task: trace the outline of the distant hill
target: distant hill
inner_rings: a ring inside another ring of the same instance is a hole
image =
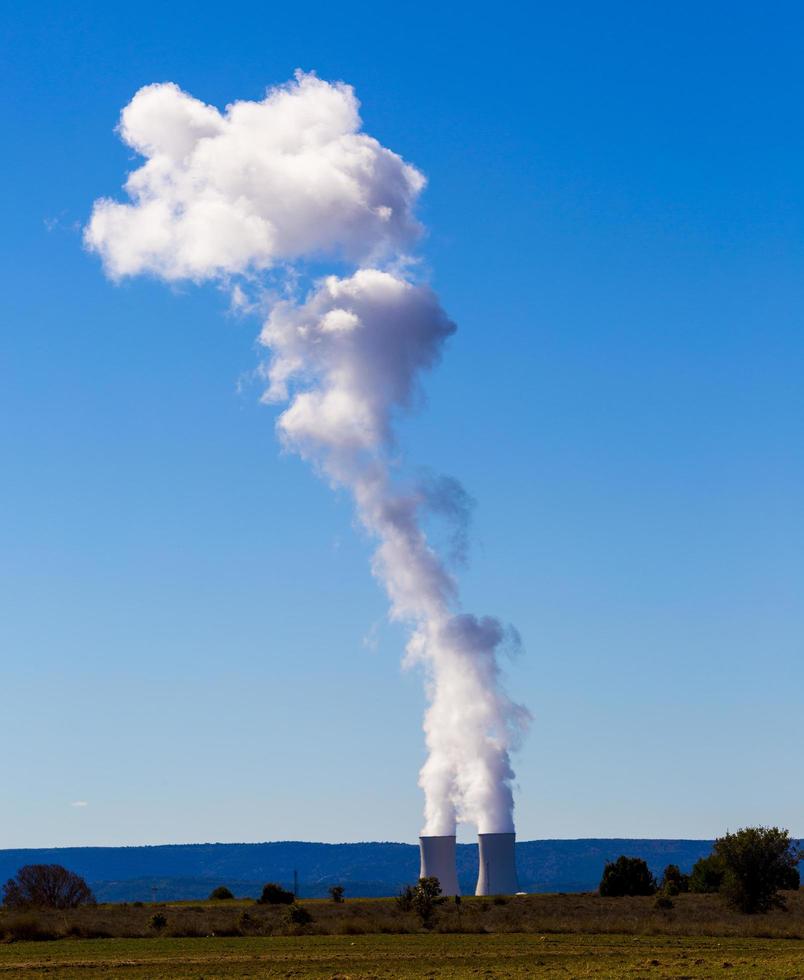
[[[419,870],[419,854],[417,845],[385,842],[330,844],[289,841],[246,844],[194,844],[133,847],[101,847],[0,850],[0,884],[15,874],[20,866],[31,863],[59,863],[85,877],[101,901],[136,901],[194,899],[205,898],[216,884],[226,884],[239,896],[257,896],[266,880],[291,887],[296,870],[302,897],[324,897],[330,885],[343,884],[349,897],[395,895],[403,884],[415,881]],[[605,861],[623,854],[644,858],[657,876],[669,862],[688,872],[697,859],[710,853],[713,841],[648,839],[579,839],[517,842],[517,861],[521,889],[530,892],[575,892],[596,890]],[[458,875],[462,892],[472,894],[477,876],[477,845],[471,844],[457,846]]]

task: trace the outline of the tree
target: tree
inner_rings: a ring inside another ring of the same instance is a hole
[[[773,908],[785,908],[786,904],[779,891],[791,884],[801,856],[797,843],[791,839],[788,831],[773,827],[754,827],[740,829],[715,840],[714,853],[721,861],[725,870],[720,890],[730,905],[745,913],[766,912]]]
[[[607,862],[605,866],[599,889],[600,896],[615,897],[655,894],[656,889],[656,882],[644,859],[627,857],[623,855],[614,862]]]
[[[334,903],[342,903],[344,900],[344,896],[345,888],[340,885],[330,886],[328,890],[331,898]]]
[[[228,887],[224,886],[218,886],[210,893],[209,898],[211,900],[229,900],[234,899],[234,895]]]
[[[688,875],[682,873],[677,865],[671,864],[665,868],[662,876],[661,889],[664,894],[668,896],[678,895],[680,893],[688,891],[690,879]]]
[[[689,886],[690,891],[697,893],[712,893],[719,892],[725,872],[722,860],[715,853],[698,860],[693,866],[690,877]]]
[[[15,877],[7,881],[3,889],[3,903],[7,908],[20,909],[33,907],[67,909],[96,904],[94,895],[83,878],[59,865],[27,865],[19,869]]]
[[[258,900],[258,903],[265,904],[284,904],[289,905],[293,903],[295,897],[292,892],[284,890],[280,885],[268,882],[264,886],[261,896]]]
[[[412,899],[412,907],[420,919],[425,928],[431,928],[434,923],[437,908],[446,900],[441,894],[440,883],[438,877],[424,877],[419,879],[417,884],[413,890]]]
[[[801,879],[799,869],[798,867],[791,867],[788,872],[784,873],[780,887],[783,890],[787,890],[798,891],[801,886]]]

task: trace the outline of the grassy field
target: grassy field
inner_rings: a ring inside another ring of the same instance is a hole
[[[804,976],[804,941],[778,940],[617,936],[504,934],[479,936],[430,934],[420,935],[259,937],[243,938],[62,940],[48,943],[14,943],[0,946],[0,977],[45,977],[66,980],[113,977],[123,980],[170,980],[228,978],[301,977],[358,980],[362,978],[497,978],[558,977],[709,978],[723,975],[735,978],[800,978]]]
[[[67,912],[0,913],[0,980],[7,977],[102,978],[165,980],[229,977],[398,978],[607,977],[702,978],[715,976],[804,979],[804,892],[788,895],[789,911],[749,917],[729,911],[717,895],[681,895],[670,910],[657,909],[652,898],[605,899],[595,895],[535,895],[498,899],[465,898],[458,909],[452,901],[442,906],[433,932],[425,932],[414,915],[400,910],[392,899],[357,899],[338,904],[321,900],[303,901],[314,920],[304,928],[285,923],[282,908],[261,906],[249,901],[100,906]],[[155,914],[164,916],[165,925],[157,931],[150,922]]]
[[[459,908],[450,900],[440,907],[434,931],[441,933],[487,934],[503,932],[691,936],[804,939],[804,889],[796,893],[787,893],[788,910],[749,916],[729,910],[717,895],[687,894],[674,897],[671,910],[659,909],[652,897],[602,898],[595,894],[544,894],[499,898],[464,898]],[[101,905],[64,912],[13,913],[0,909],[0,939],[71,938],[157,938],[151,921],[154,914],[162,914],[167,921],[160,938],[242,937],[277,936],[297,933],[299,928],[284,924],[284,906],[264,906],[247,899],[231,901],[133,905]],[[299,902],[314,918],[303,930],[306,935],[421,934],[421,924],[412,912],[402,912],[393,899],[353,899],[339,904],[320,899]]]

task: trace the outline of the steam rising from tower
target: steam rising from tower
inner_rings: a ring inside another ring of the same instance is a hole
[[[268,351],[266,401],[286,404],[277,424],[282,443],[312,463],[331,483],[351,491],[360,521],[378,542],[372,568],[389,593],[392,616],[411,625],[406,660],[424,666],[429,702],[424,724],[428,755],[419,778],[425,794],[425,838],[453,836],[457,819],[475,822],[482,834],[513,833],[510,753],[525,730],[529,713],[507,697],[500,684],[497,652],[509,634],[496,619],[459,612],[455,582],[425,536],[420,515],[435,502],[432,487],[401,483],[393,461],[393,415],[412,406],[421,372],[435,364],[454,328],[432,290],[411,277],[406,252],[421,231],[412,211],[425,177],[360,129],[359,105],[350,86],[298,73],[294,81],[269,91],[261,102],[235,102],[222,113],[168,83],[143,87],[123,110],[118,133],[146,161],[125,181],[130,203],[98,199],[85,232],[86,245],[100,255],[111,278],[147,273],[168,281],[217,281],[231,289],[234,303],[244,305],[247,292],[269,282],[285,289],[285,297],[273,303],[259,338]],[[294,295],[299,259],[350,262],[353,272],[313,282],[304,297]],[[441,510],[456,510],[460,487],[446,480],[437,487]]]

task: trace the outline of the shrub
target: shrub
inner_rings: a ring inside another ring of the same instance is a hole
[[[414,889],[411,885],[405,885],[400,891],[395,900],[400,910],[407,912],[411,911],[413,907]]]
[[[725,873],[725,869],[722,861],[718,855],[712,854],[697,861],[693,866],[689,882],[689,890],[696,893],[714,893],[719,891]]]
[[[157,931],[160,931],[166,927],[167,923],[167,917],[162,913],[155,913],[151,918],[149,923],[151,928]]]
[[[789,890],[798,891],[801,885],[800,873],[798,867],[790,867],[787,871],[782,873],[782,880],[779,887],[783,890]]]
[[[657,895],[654,903],[654,907],[659,910],[666,911],[671,909],[675,906],[672,900],[666,893]]]
[[[755,827],[740,829],[732,834],[728,833],[715,841],[714,852],[721,861],[725,870],[720,890],[730,905],[745,913],[766,912],[773,908],[785,908],[785,902],[779,891],[792,881],[792,872],[796,871],[800,856],[797,843],[791,840],[788,831],[777,828]]]
[[[336,903],[342,903],[344,900],[344,896],[345,888],[340,885],[330,886],[328,890],[332,901]]]
[[[289,924],[303,926],[310,924],[314,919],[308,910],[295,902],[288,905],[283,914],[284,921]]]
[[[3,889],[3,904],[10,909],[22,909],[31,907],[69,909],[85,905],[95,904],[95,898],[83,878],[59,865],[38,865],[25,865],[19,869],[15,877],[7,881]]]
[[[677,865],[671,864],[665,868],[662,876],[661,889],[665,895],[673,896],[689,891],[689,885],[690,879],[688,875],[682,873]]]
[[[43,927],[36,918],[26,917],[7,921],[2,931],[9,941],[43,941],[56,939],[57,935],[53,931]]]
[[[210,893],[209,898],[211,900],[231,900],[235,897],[229,888],[225,886],[218,886]]]
[[[636,896],[641,895],[645,896],[654,894],[656,890],[656,882],[645,861],[639,858],[621,856],[614,862],[607,862],[605,866],[599,889],[599,895],[609,897]]]
[[[268,883],[264,885],[261,896],[257,901],[261,904],[284,904],[289,905],[293,903],[295,899],[293,893],[284,889],[279,885],[274,883]]]

